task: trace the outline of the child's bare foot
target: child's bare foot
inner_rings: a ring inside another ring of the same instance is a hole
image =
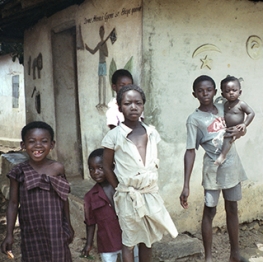
[[[214,164],[220,166],[218,165],[222,165],[225,161],[226,159],[223,155],[219,155],[219,156],[214,163]]]

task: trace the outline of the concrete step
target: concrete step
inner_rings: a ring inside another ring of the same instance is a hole
[[[162,240],[159,242],[153,244],[153,262],[165,262],[184,261],[188,261],[189,256],[190,257],[198,257],[202,256],[203,251],[203,247],[202,242],[198,239],[190,236],[186,234],[180,234],[174,239],[169,236],[164,236]]]
[[[21,152],[15,152],[17,153],[12,153],[2,154],[0,160],[0,184],[0,189],[3,194],[7,200],[9,197],[9,180],[6,175],[15,165],[21,162],[23,162],[27,160],[27,156],[25,153]]]

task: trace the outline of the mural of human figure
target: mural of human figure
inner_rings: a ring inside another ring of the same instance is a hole
[[[86,43],[85,46],[86,50],[90,52],[91,54],[95,54],[98,50],[99,52],[99,63],[98,72],[99,82],[98,80],[99,101],[98,105],[95,107],[100,108],[107,107],[106,102],[106,80],[107,70],[106,61],[106,57],[108,57],[108,52],[107,41],[110,37],[110,35],[104,40],[105,31],[104,26],[100,26],[99,33],[101,39],[100,41],[94,49],[91,49]]]

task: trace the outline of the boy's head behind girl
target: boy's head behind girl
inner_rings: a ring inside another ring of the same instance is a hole
[[[228,100],[230,102],[236,101],[242,93],[241,86],[239,79],[233,76],[229,76],[227,77],[221,81],[221,83],[220,87],[222,91],[222,96]]]
[[[114,72],[112,76],[112,89],[117,93],[118,93],[120,89],[124,86],[128,85],[133,84],[133,78],[131,74],[128,70],[124,69],[119,69]]]
[[[50,150],[54,148],[55,143],[54,138],[54,132],[51,126],[44,122],[40,121],[33,121],[35,122],[31,122],[22,128],[21,135],[22,140],[21,144],[21,148],[26,150],[27,153],[32,160],[36,161],[40,161],[44,159],[49,154]]]
[[[96,182],[99,183],[99,184],[104,182],[107,181],[103,170],[103,153],[104,149],[103,148],[99,148],[91,152],[91,153],[88,158],[88,165],[91,178]]]

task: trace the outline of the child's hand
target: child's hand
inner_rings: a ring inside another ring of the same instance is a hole
[[[7,255],[9,259],[14,259],[14,254],[13,256],[12,250],[8,250],[10,251],[7,251]]]
[[[180,196],[180,200],[181,206],[185,209],[189,208],[188,207],[188,203],[187,201],[189,194],[189,190],[188,188],[184,188]]]
[[[85,246],[82,251],[81,254],[82,257],[89,257],[89,252],[91,251],[92,247],[92,246],[87,243],[86,242]]]
[[[7,251],[11,251],[12,249],[12,245],[14,241],[13,237],[12,236],[8,237],[8,235],[4,240],[1,245],[1,249],[2,253],[7,254]]]
[[[239,132],[240,131],[244,132],[246,130],[246,126],[243,122],[243,124],[240,124],[236,126]]]
[[[246,126],[244,130],[238,130],[237,126],[232,126],[234,127],[230,127],[226,129],[227,133],[225,133],[224,137],[230,137],[233,139],[229,142],[231,143],[234,142],[234,141],[242,136],[244,136],[246,133]]]

